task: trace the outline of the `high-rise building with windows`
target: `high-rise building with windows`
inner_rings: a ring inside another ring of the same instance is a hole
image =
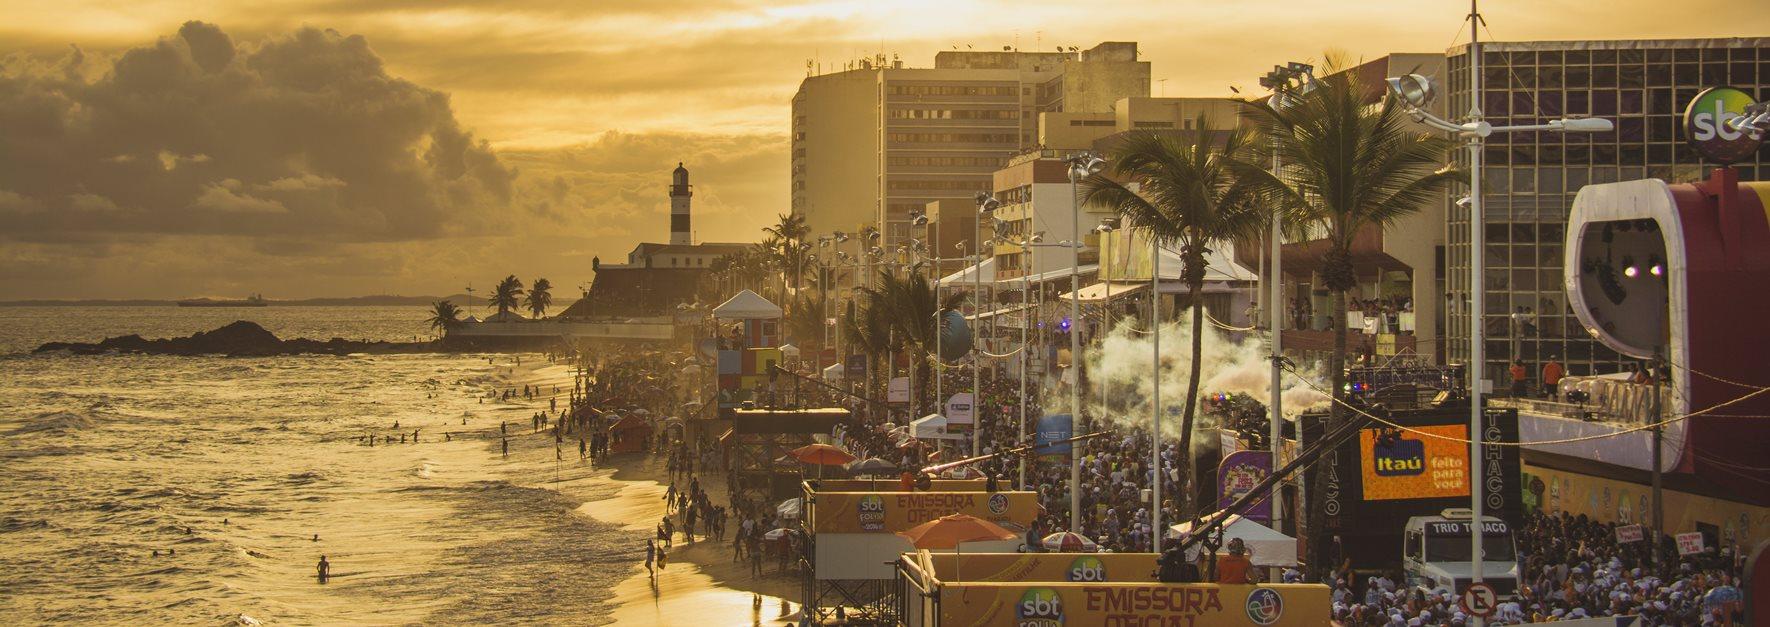
[[[909,214],[942,199],[965,199],[992,188],[992,175],[1013,156],[1038,145],[1038,113],[1052,111],[1109,111],[1118,99],[1149,94],[1150,64],[1138,59],[1137,45],[1130,42],[1105,42],[1083,52],[948,51],[937,54],[933,68],[910,68],[883,58],[865,59],[842,71],[806,77],[792,101],[791,209],[804,215],[812,232],[857,231],[863,224],[880,227],[887,249],[909,234]]]
[[[1534,378],[1544,361],[1552,356],[1566,363],[1568,375],[1615,372],[1628,366],[1624,358],[1590,338],[1568,308],[1563,281],[1563,243],[1573,197],[1584,185],[1649,178],[1673,182],[1700,179],[1708,167],[1686,144],[1681,117],[1687,104],[1704,88],[1730,85],[1754,94],[1759,101],[1770,97],[1770,38],[1529,42],[1481,43],[1482,112],[1493,125],[1538,124],[1566,116],[1593,116],[1613,120],[1615,131],[1596,134],[1540,132],[1497,133],[1486,139],[1484,158],[1485,305],[1486,371],[1498,382],[1512,359],[1522,360]],[[1460,206],[1446,204],[1446,345],[1449,361],[1465,361],[1469,355],[1469,212]],[[1447,75],[1441,79],[1452,116],[1469,111],[1469,51],[1467,45],[1448,50]],[[1743,182],[1770,176],[1770,148],[1762,148],[1754,158],[1735,165]],[[1458,149],[1457,160],[1466,162],[1466,150]]]

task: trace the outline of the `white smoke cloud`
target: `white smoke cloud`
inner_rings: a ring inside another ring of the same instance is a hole
[[[1186,397],[1191,368],[1191,332],[1188,314],[1182,313],[1188,320],[1163,324],[1160,333],[1160,369],[1153,367],[1155,339],[1142,320],[1119,320],[1099,347],[1085,351],[1086,366],[1094,375],[1089,396],[1095,396],[1102,379],[1107,383],[1107,404],[1093,407],[1093,414],[1107,416],[1110,423],[1147,428],[1157,379],[1161,382],[1162,404],[1168,412],[1162,419],[1162,432],[1168,437],[1177,437],[1185,403],[1194,401]],[[1265,404],[1270,390],[1270,363],[1265,345],[1255,336],[1237,341],[1215,327],[1207,326],[1202,337],[1200,395],[1204,397],[1221,393],[1229,394],[1246,393]],[[1300,412],[1327,404],[1327,398],[1288,373],[1280,386],[1285,418],[1294,419]],[[1300,366],[1304,375],[1317,382],[1327,379],[1316,365]],[[1215,427],[1215,423],[1201,412],[1195,416],[1195,431]],[[1054,405],[1067,404],[1067,395],[1048,395]]]

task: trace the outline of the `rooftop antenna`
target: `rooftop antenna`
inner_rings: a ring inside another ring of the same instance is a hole
[[[1164,78],[1157,81],[1160,85],[1160,96],[1165,98],[1165,84],[1168,79]]]

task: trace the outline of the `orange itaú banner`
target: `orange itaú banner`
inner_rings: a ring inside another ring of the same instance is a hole
[[[1329,588],[1318,584],[1284,584],[1258,585],[1131,583],[1082,584],[1076,583],[963,584],[942,583],[939,610],[941,627],[1012,625],[1020,627],[1200,627],[1223,625],[1251,625],[1285,627],[1313,627],[1329,624]]]
[[[1151,553],[965,553],[961,555],[952,553],[930,553],[937,579],[948,582],[1021,582],[1052,581],[1075,582],[1152,582],[1157,565],[1157,555]]]
[[[821,492],[816,495],[809,522],[813,533],[893,533],[907,530],[915,526],[950,514],[963,513],[1004,525],[1024,529],[1037,515],[1039,509],[1036,492],[1010,492]]]
[[[1469,494],[1468,462],[1469,444],[1392,429],[1364,429],[1359,434],[1360,458],[1363,498],[1369,500],[1415,499],[1465,496]],[[1467,427],[1462,425],[1411,426],[1419,431],[1459,439],[1467,438]]]

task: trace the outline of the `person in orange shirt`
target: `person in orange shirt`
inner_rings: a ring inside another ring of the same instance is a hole
[[[1251,560],[1245,556],[1246,551],[1244,542],[1239,538],[1233,538],[1228,544],[1228,555],[1217,559],[1217,582],[1221,584],[1250,584],[1249,574],[1252,568]]]
[[[1511,380],[1511,392],[1513,397],[1521,397],[1525,396],[1527,388],[1527,380],[1528,372],[1521,361],[1515,359],[1509,369]]]
[[[1544,390],[1549,398],[1556,400],[1560,399],[1558,384],[1565,374],[1565,368],[1552,354],[1543,367],[1541,373]]]

